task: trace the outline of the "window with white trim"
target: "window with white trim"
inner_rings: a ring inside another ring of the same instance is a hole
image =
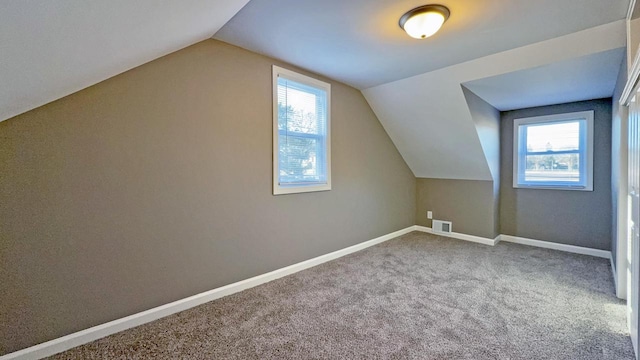
[[[330,118],[330,107],[331,91],[330,84],[273,65],[273,195],[331,190]]]
[[[593,127],[594,111],[589,111],[514,119],[513,182],[513,188],[528,188],[593,191]]]

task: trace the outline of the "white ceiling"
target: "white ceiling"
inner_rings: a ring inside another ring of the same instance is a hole
[[[466,87],[501,111],[505,111],[539,106],[610,97],[613,93],[621,63],[625,54],[625,47],[587,55],[537,67],[494,76],[464,83]]]
[[[619,48],[623,47],[626,39],[624,21],[619,21],[538,43],[510,50],[364,90],[363,93],[403,157],[417,177],[455,179],[493,180],[488,161],[484,152],[473,117],[467,104],[461,84],[470,84],[474,80],[498,77],[538,68],[552,64],[578,60],[593,54],[616,54]],[[616,59],[616,66],[620,66],[620,61]]]
[[[423,177],[470,179],[492,179],[489,161],[483,151],[494,146],[479,138],[480,131],[462,90],[462,85],[495,107],[503,110],[600,97],[611,95],[625,41],[624,20],[629,0],[445,0],[438,2],[451,8],[451,16],[439,33],[426,40],[411,39],[398,27],[398,19],[407,10],[425,4],[424,0],[250,0],[117,0],[105,1],[63,0],[0,1],[0,84],[0,121],[62,97],[169,53],[211,37],[279,59],[362,89],[371,106],[416,176]]]
[[[409,38],[397,24],[403,12],[432,1],[421,0],[327,0],[311,1],[289,0],[252,0],[213,37],[285,61],[363,89],[386,83],[499,52],[546,40],[622,19],[626,16],[628,0],[448,0],[435,1],[450,8],[451,16],[439,33],[425,41]]]
[[[462,85],[497,109],[505,110],[612,96],[624,50],[626,36],[624,21],[629,4],[628,0],[443,0],[438,2],[450,8],[451,16],[437,35],[425,40],[416,40],[407,36],[398,26],[398,20],[403,13],[426,2],[422,0],[335,0],[313,1],[285,0],[252,0],[213,37],[282,60],[360,88],[412,171],[419,177],[491,180],[496,179],[495,154],[497,134],[491,134],[474,120],[476,115],[462,89]],[[490,130],[497,133],[497,125]]]
[[[212,36],[249,1],[247,0],[120,0],[98,1],[74,0],[18,0],[14,1],[0,1],[0,85],[0,121],[45,104],[167,54]]]

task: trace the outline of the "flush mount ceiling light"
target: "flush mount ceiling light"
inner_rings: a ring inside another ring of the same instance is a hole
[[[418,39],[423,39],[432,36],[440,29],[444,22],[448,19],[450,12],[447,7],[440,5],[425,5],[413,9],[404,14],[400,19],[399,24],[402,29],[406,31],[409,36]]]

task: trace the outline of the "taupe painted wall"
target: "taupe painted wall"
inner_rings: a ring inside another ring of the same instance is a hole
[[[432,223],[427,218],[427,211],[433,211],[433,218],[439,220],[452,221],[452,232],[478,236],[492,239],[497,236],[495,204],[494,189],[493,181],[444,179],[418,178],[416,190],[416,224],[431,227]]]
[[[45,106],[0,123],[0,235],[1,239],[0,296],[0,353],[6,353],[346,247],[413,225],[415,218],[415,178],[359,91],[332,80],[332,191],[280,196],[272,196],[272,128],[271,65],[292,66],[210,39],[147,64]]]
[[[488,234],[492,234],[491,239],[498,235],[500,217],[499,212],[500,178],[500,152],[501,146],[500,139],[501,117],[500,112],[490,104],[468,89],[464,86],[462,86],[466,101],[477,131],[483,150],[486,159],[492,174],[493,184],[493,200],[492,207],[483,209],[483,211],[493,211],[493,222],[491,232],[483,231]],[[468,205],[473,207],[477,204],[472,203]],[[472,222],[478,220],[474,219],[468,219]],[[484,219],[484,213],[479,217]],[[483,224],[483,229],[487,226]]]
[[[433,211],[434,219],[452,221],[452,228],[453,232],[483,237],[493,239],[498,235],[499,223],[499,211],[500,137],[500,112],[467,88],[461,86],[475,126],[494,181],[421,178],[417,179],[416,204],[416,224],[431,227],[433,222],[426,217],[427,211]]]
[[[502,234],[606,250],[611,250],[612,201],[611,196],[611,122],[612,116],[611,99],[604,99],[517,110],[502,113],[501,144],[501,159],[500,229]],[[571,191],[512,188],[513,137],[513,120],[519,118],[589,110],[594,110],[594,191]]]
[[[640,43],[640,7],[634,5],[634,11],[632,19],[629,23],[628,31],[628,35],[627,62],[627,71],[630,71],[634,60],[634,58],[637,53]]]

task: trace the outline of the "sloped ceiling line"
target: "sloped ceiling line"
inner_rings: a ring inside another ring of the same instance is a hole
[[[497,109],[462,84],[461,89],[464,95],[469,112],[475,126],[478,139],[481,144],[484,156],[488,165],[493,181],[500,182],[500,113]]]
[[[301,2],[296,0],[231,0],[223,1],[191,0],[158,2],[153,0],[121,1],[35,0],[0,2],[0,84],[0,121],[50,102],[176,50],[211,37],[280,59],[360,88],[378,84],[363,91],[369,103],[416,176],[461,179],[490,179],[496,175],[492,165],[491,145],[484,137],[486,129],[477,126],[461,84],[498,109],[507,109],[517,103],[494,89],[502,84],[553,72],[573,72],[572,79],[591,71],[590,82],[582,82],[570,89],[554,86],[552,81],[539,84],[540,88],[555,88],[576,94],[575,102],[582,96],[596,96],[581,93],[579,89],[595,89],[601,94],[609,92],[613,58],[620,55],[615,50],[625,46],[624,16],[628,0],[536,0],[447,0],[446,4],[453,14],[447,23],[447,30],[420,44],[407,37],[397,25],[398,16],[421,3],[417,0],[398,2],[371,0]],[[544,93],[544,97],[558,99],[557,93]],[[525,106],[544,105],[530,102]]]
[[[622,48],[626,45],[626,23],[621,20],[557,38],[492,55],[364,90],[364,95],[416,177],[481,180],[492,180],[492,173],[469,108],[460,86],[471,81],[529,69]],[[443,149],[443,152],[433,152],[434,148]]]
[[[70,94],[165,55],[211,37],[230,19],[247,4],[248,0],[211,1],[207,0],[160,1],[150,0],[120,1],[46,0],[28,1],[0,1],[0,92],[0,121],[4,120]]]

